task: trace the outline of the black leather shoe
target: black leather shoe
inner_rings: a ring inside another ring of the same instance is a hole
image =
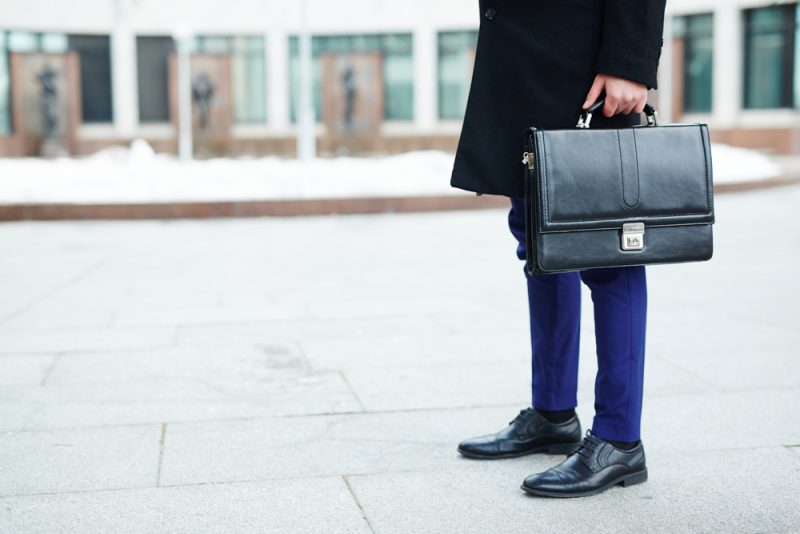
[[[550,454],[565,454],[576,449],[580,443],[581,437],[581,425],[576,415],[566,422],[557,424],[551,423],[532,407],[521,411],[514,420],[510,422],[508,427],[495,434],[482,436],[466,440],[459,444],[458,451],[466,457],[477,459],[491,459],[512,458],[534,453],[543,452]]]
[[[524,491],[533,495],[551,497],[577,497],[594,495],[616,485],[629,486],[647,481],[647,471],[644,450],[641,442],[634,448],[628,451],[618,449],[587,431],[587,435],[577,450],[561,463],[543,472],[529,476],[521,486]]]

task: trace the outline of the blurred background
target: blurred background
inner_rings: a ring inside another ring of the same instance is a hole
[[[454,150],[467,97],[477,36],[477,3],[471,0],[418,1],[356,0],[340,3],[311,0],[284,2],[269,0],[77,0],[69,2],[30,0],[23,2],[3,0],[0,22],[0,156],[86,155],[105,147],[143,138],[157,152],[178,153],[180,93],[178,52],[183,46],[191,56],[192,127],[195,155],[295,155],[302,90],[299,35],[305,28],[311,35],[311,93],[317,145],[320,154],[372,154],[424,149]],[[783,154],[800,153],[797,107],[800,103],[800,63],[797,4],[759,0],[669,0],[657,102],[663,118],[674,121],[707,121],[716,141]],[[43,91],[53,92],[51,111],[57,132],[44,144]]]

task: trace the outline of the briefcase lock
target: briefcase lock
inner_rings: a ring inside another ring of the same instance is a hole
[[[623,250],[639,250],[643,249],[645,228],[643,222],[639,222],[635,223],[623,223],[621,242],[621,246]]]

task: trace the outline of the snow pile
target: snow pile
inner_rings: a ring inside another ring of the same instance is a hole
[[[460,195],[472,194],[448,186],[454,155],[440,151],[419,151],[386,157],[318,159],[306,162],[276,157],[250,158],[221,158],[183,162],[170,155],[156,154],[144,140],[136,140],[128,147],[110,147],[85,158],[59,158],[52,160],[33,158],[0,159],[0,203],[146,203],[169,202],[385,197]],[[753,151],[714,143],[712,150],[716,183],[759,180],[779,176],[781,169],[766,157]]]
[[[748,182],[779,177],[782,173],[781,167],[767,156],[757,151],[741,148],[719,143],[712,143],[712,160],[714,179],[714,183],[727,183]]]
[[[0,159],[0,203],[38,203],[59,202],[82,203],[116,203],[247,200],[449,195],[468,194],[448,186],[454,155],[439,151],[421,151],[386,157],[318,159],[306,162],[276,157],[250,158],[221,158],[183,162],[170,155],[154,153],[145,141],[136,140],[130,148],[111,147],[84,158],[59,158],[52,160],[33,158]]]

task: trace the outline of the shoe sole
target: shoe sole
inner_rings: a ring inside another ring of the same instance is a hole
[[[628,474],[618,478],[599,488],[590,491],[578,493],[569,493],[551,492],[529,488],[523,485],[521,487],[522,490],[531,495],[544,497],[565,498],[570,498],[590,496],[598,494],[612,487],[619,485],[625,487],[645,482],[649,478],[646,467],[644,470]]]
[[[515,458],[537,453],[554,454],[568,454],[577,449],[581,442],[574,442],[576,443],[554,444],[541,446],[528,450],[519,452],[494,455],[486,455],[478,453],[470,452],[464,450],[460,447],[457,449],[460,454],[468,458],[472,459],[491,460]]]

